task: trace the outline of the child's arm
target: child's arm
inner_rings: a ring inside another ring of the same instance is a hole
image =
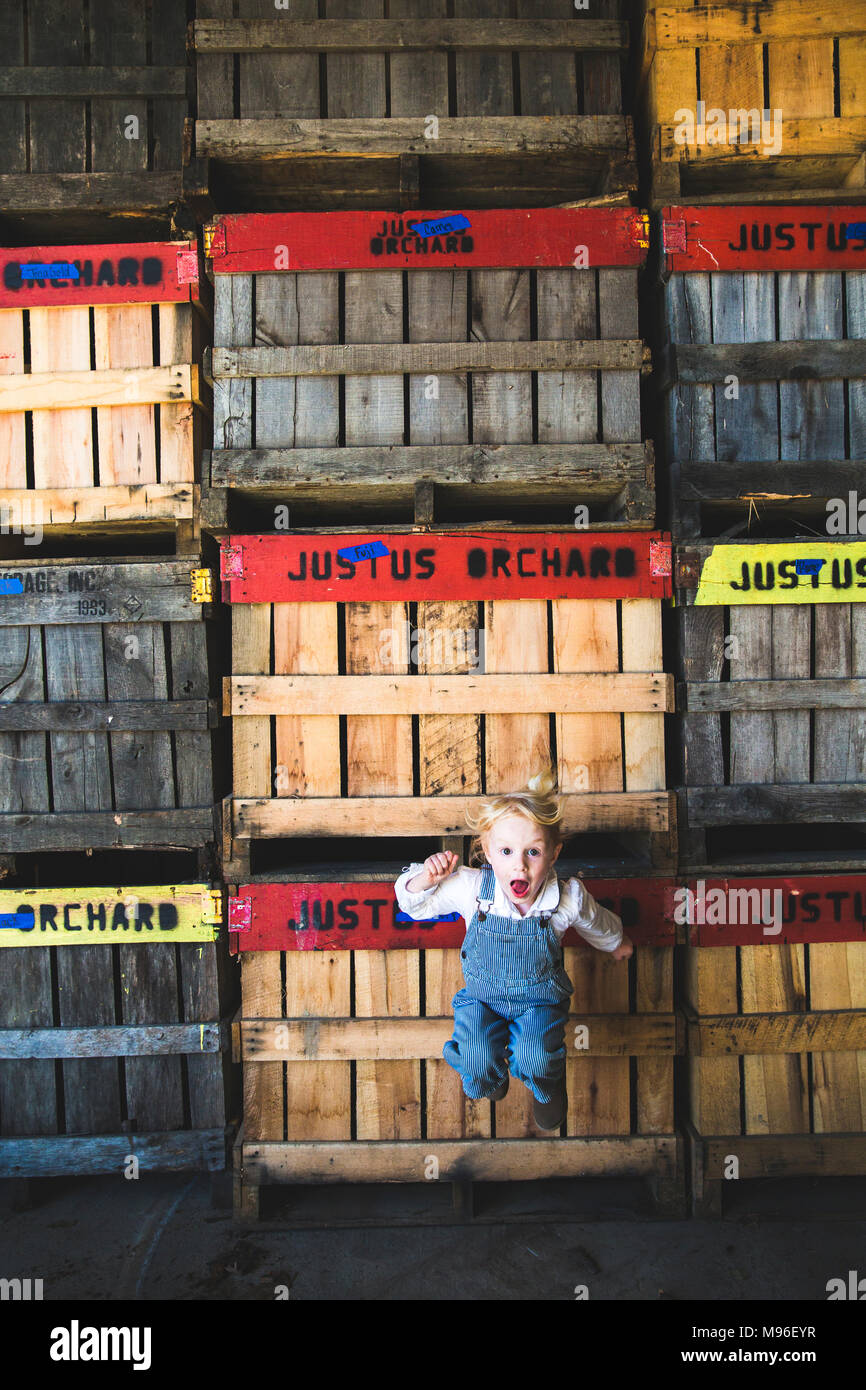
[[[460,867],[458,856],[446,851],[432,855],[422,864],[414,863],[395,882],[395,892],[401,910],[417,920],[425,920],[454,910],[464,916],[473,906],[478,872]]]
[[[614,913],[597,902],[578,878],[571,878],[562,885],[560,908],[568,914],[569,924],[594,947],[610,955],[615,960],[627,959],[633,954],[634,946],[623,930],[621,919]]]

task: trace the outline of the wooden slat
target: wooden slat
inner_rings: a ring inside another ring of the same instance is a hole
[[[42,527],[95,525],[134,520],[159,521],[192,519],[196,496],[190,483],[179,482],[146,484],[91,487],[83,483],[80,487],[28,489],[24,487],[3,488],[0,494],[0,509],[8,509],[10,522],[37,516]],[[0,415],[0,433],[5,421],[15,421],[18,417]],[[24,465],[23,446],[19,462]],[[165,406],[161,413],[174,408]],[[8,461],[11,468],[14,459]]]
[[[197,53],[368,53],[461,50],[619,50],[627,47],[627,25],[593,20],[513,20],[497,17],[487,21],[476,19],[365,19],[317,19],[310,22],[295,22],[284,19],[257,22],[253,20],[196,20],[193,37]]]
[[[26,420],[23,412],[0,414],[0,484],[5,488],[25,489],[27,480],[26,433]],[[23,374],[24,366],[24,316],[20,311],[4,310],[0,312],[0,377]],[[0,132],[3,128],[4,118],[3,107],[0,103]]]
[[[148,104],[144,94],[135,94],[127,91],[121,100],[110,100],[111,93],[95,95],[88,103],[90,152],[87,166],[97,170],[118,171],[145,170],[149,164],[150,132],[148,122]],[[117,64],[141,65],[148,61],[148,30],[145,0],[128,0],[119,13],[111,0],[88,0],[87,10],[88,30],[88,59],[99,66]],[[138,120],[138,139],[125,139],[125,121],[130,114]]]
[[[774,39],[826,37],[866,33],[866,22],[861,14],[845,0],[826,0],[819,11],[807,0],[760,0],[760,3],[742,3],[675,9],[663,5],[653,9],[655,24],[655,46],[661,50],[682,46],[704,47],[712,45],[753,44],[756,37],[769,44],[771,53],[777,46]],[[747,93],[742,93],[740,105],[753,104],[753,98]]]
[[[496,373],[567,370],[571,368],[641,370],[646,364],[646,351],[639,340],[536,342],[482,341],[443,343],[367,342],[334,346],[261,347],[245,348],[239,346],[213,348],[212,367],[214,379],[257,377],[336,375],[392,376],[410,373]],[[482,277],[509,275],[503,271],[474,271],[473,284]],[[827,346],[852,351],[852,356],[860,352],[859,344],[844,343]],[[528,310],[528,270],[512,273],[526,277],[524,293]],[[346,272],[347,284],[362,272]],[[365,272],[371,274],[394,275],[400,272]],[[11,403],[9,409],[26,408]],[[8,388],[10,399],[14,399],[12,388]]]
[[[130,1152],[138,1156],[141,1172],[222,1171],[225,1167],[226,1134],[224,1126],[211,1129],[158,1133],[122,1134],[98,1136],[27,1139],[0,1139],[0,1177],[67,1177],[71,1174],[88,1175],[105,1174],[115,1177],[125,1169]]]
[[[5,212],[30,215],[56,213],[70,215],[84,212],[105,215],[111,212],[128,215],[131,206],[140,217],[149,212],[164,219],[168,206],[182,196],[180,169],[173,172],[159,173],[145,171],[137,173],[115,173],[0,174],[0,202]],[[39,108],[54,104],[39,102]]]
[[[748,1054],[816,1053],[820,1050],[836,1053],[847,1053],[866,1047],[866,1013],[861,1009],[800,1012],[796,1013],[772,1012],[731,1017],[722,1015],[688,1020],[688,1050],[690,1055],[701,1056]],[[842,951],[859,949],[858,943],[836,943],[834,948]]]
[[[88,409],[53,410],[50,406],[59,403],[52,385],[60,374],[88,384],[92,382],[89,310],[85,306],[59,310],[31,309],[29,313],[30,349],[30,375],[0,380],[0,417],[8,411],[23,410],[39,406],[32,418],[35,486],[90,487],[94,481],[91,414]],[[14,399],[21,396],[21,404],[16,408]]]
[[[825,1135],[743,1136],[738,1143],[739,1179],[806,1176],[812,1178],[835,1176],[860,1177],[866,1157],[866,1135],[850,1133],[829,1138]],[[724,1173],[725,1155],[730,1153],[730,1138],[712,1139],[703,1142],[704,1170],[716,1174]]]
[[[38,814],[6,812],[0,815],[0,851],[5,853],[44,850],[80,850],[86,848],[143,848],[147,847],[198,848],[213,838],[213,810],[209,807],[162,810]],[[19,738],[36,738],[36,735],[18,735]]]
[[[272,0],[241,0],[237,8],[239,19],[234,23],[217,20],[198,19],[194,32],[198,62],[200,53],[206,64],[221,61],[209,55],[219,52],[238,53],[239,115],[243,117],[317,117],[320,113],[319,88],[319,61],[313,53],[283,53],[271,47],[242,44],[239,48],[213,49],[207,38],[226,39],[228,31],[237,35],[238,27],[244,35],[262,31],[262,20],[274,17],[275,12]],[[317,14],[316,0],[294,0],[291,17],[296,21],[313,20]],[[230,100],[221,114],[228,116],[233,113]],[[204,38],[204,49],[199,42],[199,24]],[[199,79],[200,83],[207,82],[206,68]]]
[[[197,465],[200,446],[200,415],[189,402],[161,404],[159,415],[159,437],[160,481],[163,486],[191,483],[199,477]],[[161,365],[197,361],[200,355],[198,348],[204,329],[191,304],[160,304],[157,308],[159,336],[159,361]]]
[[[227,1026],[218,1022],[201,1023],[93,1026],[81,1027],[65,1026],[50,1028],[0,1029],[0,1058],[115,1058],[123,1056],[172,1056],[183,1053],[218,1052],[227,1045]],[[81,959],[87,950],[106,952],[97,946],[70,953],[62,952],[62,958]],[[93,998],[88,999],[92,1013]],[[67,1092],[67,1108],[71,1098]]]
[[[553,1138],[525,1140],[505,1139],[465,1141],[436,1141],[436,1155],[439,1165],[439,1180],[515,1181],[557,1177],[572,1178],[578,1171],[582,1177],[674,1177],[676,1166],[676,1138],[668,1136],[574,1139]],[[253,1183],[290,1182],[294,1183],[418,1181],[423,1172],[430,1141],[423,1142],[327,1144],[309,1143],[287,1144],[243,1143],[244,1176]]]
[[[146,405],[190,401],[201,404],[198,381],[198,367],[187,364],[176,364],[171,366],[90,371],[63,370],[0,379],[0,412],[73,410],[77,412],[97,406]],[[80,310],[86,317],[88,310]],[[52,321],[58,311],[53,311]]]
[[[690,821],[698,826],[720,824],[732,825],[825,822],[859,822],[863,820],[862,794],[855,786],[842,783],[823,783],[818,785],[784,786],[772,785],[691,787],[687,790],[688,813]]]
[[[240,1026],[243,1062],[253,1064],[275,1061],[282,1057],[307,1064],[330,1060],[441,1059],[442,1049],[453,1029],[453,1018],[434,1015],[421,1018],[391,1017],[320,1019],[314,1035],[306,1019],[266,1019],[244,1020]],[[574,1013],[566,1032],[566,1048],[574,1056],[575,1024],[587,1025],[590,1055],[622,1057],[635,1056],[672,1056],[677,1050],[676,1019],[673,1012],[643,1015]],[[847,1036],[861,1036],[865,1021],[861,1014],[853,1032],[850,1028]],[[283,1029],[277,1044],[275,1028]],[[427,952],[424,957],[428,965],[433,953]],[[0,1049],[5,1045],[0,1032]]]
[[[137,484],[157,481],[154,405],[115,405],[97,409],[100,484]],[[142,369],[154,366],[152,310],[150,305],[126,305],[117,307],[97,306],[93,308],[96,370],[102,372],[118,369]]]
[[[226,682],[230,713],[237,716],[285,713],[306,714],[407,714],[444,717],[454,715],[541,713],[584,713],[610,711],[673,711],[673,678],[660,672],[524,676],[510,675],[475,675],[470,672],[458,676],[436,675],[334,677],[248,677],[236,675]],[[650,607],[655,615],[659,611],[655,600],[635,600]],[[466,603],[467,617],[475,613],[474,605]],[[477,631],[474,624],[467,629],[455,628],[454,632]],[[440,627],[430,631],[451,631]]]
[[[80,624],[84,615],[93,623],[106,624],[135,618],[139,627],[162,621],[203,621],[203,606],[191,601],[190,564],[161,559],[153,559],[144,564],[120,564],[107,560],[83,566],[51,562],[5,562],[0,568],[0,575],[18,577],[23,591],[0,594],[0,625],[7,628],[27,625],[34,622],[48,625],[67,623]],[[90,601],[86,612],[80,612],[78,606],[84,597]]]
[[[709,713],[735,711],[815,710],[844,709],[861,710],[866,708],[866,680],[852,679],[819,679],[804,677],[793,680],[769,680],[747,679],[717,683],[689,682],[683,686],[680,708]]]
[[[733,344],[726,341],[696,346],[678,344],[672,348],[672,369],[680,383],[723,383],[732,372],[746,382],[807,376],[814,381],[866,376],[866,343],[858,340],[824,341],[817,339],[794,342],[755,341]]]
[[[56,98],[119,97],[160,98],[185,96],[186,72],[184,67],[157,67],[89,66],[63,67],[32,66],[4,69],[0,75],[0,97],[51,97]]]

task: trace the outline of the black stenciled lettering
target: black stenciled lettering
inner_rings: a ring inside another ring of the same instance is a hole
[[[593,547],[590,552],[590,578],[605,577],[609,577],[609,568],[611,556],[608,548],[604,547]]]
[[[487,556],[485,551],[480,548],[473,548],[468,552],[467,559],[467,572],[469,577],[478,579],[482,578],[486,575],[487,567]]]
[[[9,261],[4,265],[3,272],[3,283],[5,288],[11,291],[19,291],[23,283],[21,275],[21,266],[19,262],[15,261]]]
[[[555,577],[559,577],[561,572],[561,553],[557,550],[550,552],[546,549],[542,549],[541,561],[542,576],[546,576],[549,572],[553,573]]]
[[[136,920],[136,931],[146,930],[150,931],[154,930],[153,918],[154,905],[146,902],[139,902],[137,907]]]
[[[741,222],[740,227],[740,240],[739,244],[732,242],[728,242],[729,249],[741,252],[747,250],[748,240],[748,231],[747,224]]]
[[[776,225],[774,230],[778,249],[783,250],[790,250],[794,248],[795,244],[795,238],[791,231],[795,224],[791,223],[780,223]]]
[[[813,250],[815,246],[815,231],[821,226],[821,222],[803,222],[798,225],[807,231],[807,246],[809,250]]]
[[[333,930],[334,925],[334,905],[332,901],[323,902],[319,900],[312,903],[312,922],[314,930],[323,931]],[[323,922],[323,906],[325,911]]]
[[[113,913],[111,925],[112,930],[121,929],[125,928],[128,924],[126,914],[125,906],[122,902],[116,904]]]
[[[98,921],[98,929],[103,932],[106,928],[106,909],[105,904],[99,904],[95,912],[93,906],[89,901],[86,905],[87,919],[87,929],[90,931],[94,930],[94,926]]]
[[[491,577],[495,579],[499,570],[507,577],[512,577],[508,568],[508,562],[510,558],[510,552],[503,548],[498,548],[494,547],[492,554],[492,568]]]
[[[119,286],[127,285],[136,286],[138,283],[138,272],[139,266],[137,258],[127,257],[122,257],[119,261],[117,282]]]
[[[306,552],[302,551],[299,558],[299,572],[296,574],[289,570],[287,572],[287,576],[290,580],[297,581],[306,581],[307,561]]]
[[[396,254],[398,250],[398,246],[397,239],[392,237],[388,237],[385,244],[386,254]]]
[[[67,931],[80,931],[83,929],[80,924],[76,925],[72,923],[70,915],[74,909],[79,909],[81,904],[77,902],[64,904],[63,912],[64,922],[64,929]]]
[[[381,907],[388,905],[388,899],[374,899],[370,900],[363,900],[363,905],[371,908],[373,917],[372,926],[373,930],[379,930],[379,919]]]
[[[163,279],[163,267],[162,262],[159,258],[153,257],[145,257],[142,263],[142,285],[149,286],[160,284]]]
[[[175,903],[159,903],[157,910],[159,931],[169,931],[174,929],[178,926],[179,916]]]
[[[789,589],[796,588],[798,583],[795,562],[786,560],[780,562],[779,567],[780,584],[779,585],[780,589]]]
[[[347,570],[349,572],[340,574],[336,577],[341,580],[351,579],[354,575],[355,571],[355,563],[343,557],[338,555],[336,561],[338,568]]]
[[[419,568],[415,579],[422,580],[428,580],[435,572],[435,550],[425,548],[419,550],[416,555],[416,563]]]
[[[857,583],[856,588],[861,588],[866,587],[866,557],[860,557],[855,564],[855,571],[862,581]]]
[[[57,907],[52,904],[40,904],[39,910],[40,918],[40,930],[45,930],[49,927],[54,930],[57,930]]]
[[[97,286],[103,285],[114,286],[115,282],[114,270],[111,261],[106,259],[101,262],[97,277]]]
[[[391,566],[391,574],[394,580],[403,581],[410,579],[412,566],[411,559],[411,552],[407,549],[402,550],[403,566],[402,573],[399,568],[399,553],[395,550],[391,550],[390,554]]]
[[[844,891],[839,891],[825,890],[825,897],[832,901],[833,905],[833,921],[839,923],[842,919],[842,903],[850,896],[848,892]]]
[[[343,929],[348,930],[357,928],[359,920],[358,913],[354,910],[357,906],[358,900],[354,899],[341,899],[338,905],[338,913],[339,917],[338,926]]]
[[[773,562],[768,561],[766,564],[766,578],[764,571],[764,566],[763,562],[756,562],[754,568],[754,585],[756,590],[769,591],[775,587],[775,567]]]
[[[803,914],[803,920],[807,923],[813,923],[819,919],[820,913],[819,903],[820,899],[819,893],[815,892],[810,892],[802,895],[801,900],[801,906]]]
[[[442,245],[441,238],[438,236],[434,236],[429,249],[433,252],[437,252],[442,253],[444,249]]]
[[[332,559],[331,553],[326,551],[322,559],[323,572],[320,572],[320,557],[318,552],[314,551],[312,557],[312,577],[314,580],[325,581],[331,579]]]
[[[621,578],[634,576],[636,570],[636,557],[634,551],[628,547],[618,547],[614,553],[614,572],[616,576]]]
[[[853,567],[850,558],[846,557],[842,562],[844,569],[840,571],[840,561],[834,557],[831,567],[831,584],[834,589],[847,589],[853,586]]]
[[[751,230],[751,243],[754,250],[762,252],[769,250],[771,242],[771,228],[769,224],[765,224],[759,229],[758,223],[753,223]]]
[[[458,250],[458,240],[457,236],[448,235],[446,238],[446,252],[450,254],[456,254]]]
[[[522,557],[526,555],[532,555],[536,552],[531,548],[519,548],[517,554],[517,566],[518,574],[522,577],[535,577],[537,573],[535,570],[524,570],[523,565]]]
[[[743,560],[741,568],[742,579],[741,582],[732,579],[730,582],[730,587],[737,590],[748,591],[751,586],[751,580],[748,563]]]
[[[583,578],[586,573],[584,559],[581,551],[575,548],[570,550],[567,564],[565,577],[568,578],[574,575]]]
[[[381,237],[372,237],[370,243],[370,250],[372,255],[381,255],[385,246]]]

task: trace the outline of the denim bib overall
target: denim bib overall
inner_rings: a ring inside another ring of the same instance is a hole
[[[541,1103],[551,1102],[562,1078],[565,1060],[564,1031],[573,986],[562,965],[562,951],[555,932],[549,924],[550,913],[514,918],[490,913],[496,887],[492,868],[484,867],[475,909],[460,953],[466,987],[454,995],[455,1025],[454,1034],[443,1050],[444,1059],[460,1074],[466,1096],[482,1100],[497,1090],[507,1074],[506,1048],[510,1053],[510,1074],[524,1083]]]

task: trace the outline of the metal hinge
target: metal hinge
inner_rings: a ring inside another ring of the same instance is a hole
[[[220,549],[220,580],[242,579],[244,575],[243,558],[243,549],[239,546],[234,546],[224,543]]]
[[[671,576],[672,553],[671,542],[667,540],[649,540],[649,567],[651,576],[656,577],[667,578]]]
[[[682,589],[696,589],[699,583],[701,567],[701,557],[697,552],[689,551],[677,551],[675,569],[675,587]]]
[[[650,243],[649,238],[649,214],[636,214],[635,218],[634,233],[634,243],[637,247],[647,249]]]
[[[190,571],[191,587],[191,602],[200,604],[211,603],[213,599],[213,577],[211,569],[199,569]]]
[[[199,262],[198,247],[185,247],[177,249],[176,264],[176,277],[179,285],[194,283],[199,280]]]
[[[228,931],[247,931],[251,929],[252,902],[250,898],[236,896],[228,898]]]
[[[223,921],[223,897],[222,890],[205,890],[202,895],[202,924],[220,926]]]
[[[226,254],[225,225],[218,219],[213,222],[204,225],[203,230],[204,254],[211,259]]]

